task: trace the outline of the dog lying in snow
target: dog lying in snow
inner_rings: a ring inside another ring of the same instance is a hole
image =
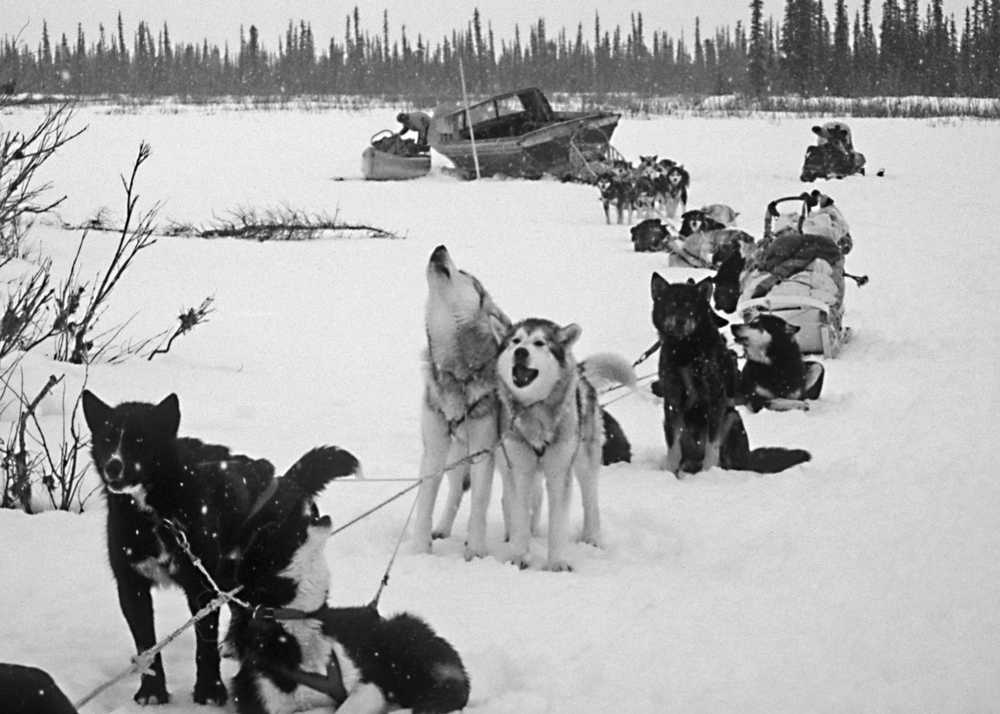
[[[824,366],[817,362],[804,360],[794,337],[799,328],[777,316],[765,313],[757,316],[748,323],[730,326],[737,343],[745,349],[746,362],[741,372],[737,396],[754,412],[766,407],[775,410],[808,409],[807,400],[818,400],[823,386]]]
[[[330,516],[320,514],[314,500],[333,478],[359,468],[355,457],[333,446],[311,450],[276,483],[276,488],[240,528],[239,544],[230,555],[235,581],[243,587],[239,595],[251,608],[235,608],[227,638],[241,666],[233,681],[233,696],[238,714],[284,714],[317,707],[333,707],[338,712],[352,714],[379,714],[400,707],[425,714],[442,714],[463,709],[469,698],[469,681],[462,662],[454,648],[419,617],[405,613],[384,619],[373,606],[340,608],[327,605],[330,573],[323,550],[332,531]]]
[[[77,714],[77,710],[48,673],[35,667],[0,662],[0,696],[2,696],[4,714]]]

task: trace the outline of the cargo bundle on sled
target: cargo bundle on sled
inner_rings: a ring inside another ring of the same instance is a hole
[[[385,129],[372,136],[371,145],[364,150],[362,156],[362,170],[365,180],[403,180],[417,178],[427,175],[431,167],[431,158],[427,150],[412,139],[404,139],[401,135]]]
[[[768,205],[765,216],[763,239],[755,248],[740,282],[741,294],[736,309],[746,323],[762,312],[774,314],[799,327],[795,337],[803,353],[820,353],[827,357],[835,357],[850,333],[843,324],[845,276],[853,279],[860,285],[867,283],[867,277],[849,275],[844,268],[844,258],[853,245],[847,222],[831,198],[817,191],[811,193],[777,199]],[[779,204],[799,203],[798,211],[779,212]]]
[[[802,182],[811,182],[819,178],[829,179],[834,178],[840,179],[853,174],[865,174],[866,157],[860,152],[854,149],[851,131],[846,122],[832,121],[822,125],[812,126],[812,132],[817,136],[816,145],[807,148],[800,177]]]

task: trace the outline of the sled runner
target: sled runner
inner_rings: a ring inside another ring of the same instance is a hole
[[[764,236],[748,261],[748,269],[741,278],[741,293],[736,312],[748,323],[759,313],[771,313],[800,328],[795,337],[803,353],[820,353],[827,357],[835,357],[850,333],[843,324],[844,302],[844,277],[851,277],[861,286],[868,281],[866,276],[851,276],[844,271],[844,255],[850,251],[852,241],[847,223],[830,198],[816,190],[811,193],[777,199],[769,204],[765,213]],[[796,201],[801,205],[799,211],[779,213],[778,205]]]

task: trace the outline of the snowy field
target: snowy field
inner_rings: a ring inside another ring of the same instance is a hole
[[[610,406],[633,443],[635,461],[603,470],[601,492],[606,548],[572,547],[574,573],[520,572],[506,564],[498,496],[488,521],[492,556],[468,564],[462,559],[465,507],[455,539],[436,544],[433,556],[402,550],[381,603],[384,613],[407,609],[423,616],[461,652],[472,680],[470,711],[478,714],[739,713],[972,713],[1000,708],[1000,471],[995,454],[1000,406],[1000,240],[997,236],[1000,124],[970,121],[853,120],[855,144],[884,175],[817,183],[843,208],[856,243],[846,268],[872,277],[865,289],[848,286],[846,319],[855,337],[828,367],[823,397],[811,411],[744,415],[752,444],[808,448],[814,460],[775,477],[715,470],[679,481],[665,471],[660,405],[650,396],[630,396]],[[171,326],[179,311],[214,295],[216,313],[163,357],[90,367],[87,384],[107,402],[180,397],[183,431],[273,461],[281,472],[313,444],[334,443],[357,453],[371,482],[333,483],[322,499],[336,526],[407,485],[380,479],[416,477],[421,450],[418,427],[426,259],[437,244],[446,244],[458,264],[478,276],[510,317],[540,316],[583,326],[577,355],[612,349],[634,360],[651,342],[649,279],[655,269],[672,281],[701,273],[667,268],[665,254],[634,254],[626,226],[606,226],[594,188],[548,181],[458,181],[439,172],[409,183],[360,182],[360,153],[372,133],[391,125],[395,112],[172,110],[113,111],[105,107],[79,110],[75,123],[89,129],[51,161],[45,175],[67,199],[59,215],[81,223],[105,207],[119,220],[123,198],[118,176],[130,169],[140,140],[154,149],[138,180],[143,206],[163,201],[159,221],[206,225],[240,208],[290,207],[393,230],[406,240],[327,240],[291,243],[163,238],[137,258],[117,290],[103,324],[132,320],[125,334],[138,339]],[[0,512],[0,660],[42,666],[76,700],[127,666],[132,647],[105,557],[103,504],[95,496],[83,514]],[[655,153],[683,162],[692,174],[691,206],[720,202],[742,211],[738,225],[759,237],[766,202],[804,189],[797,179],[813,118],[623,120],[613,141],[629,158]],[[407,496],[330,540],[331,602],[356,605],[372,598],[410,506]],[[193,704],[193,637],[190,631],[164,652],[171,704],[155,710],[167,714],[212,711]],[[37,226],[31,239],[62,273],[73,257],[80,232]],[[69,398],[83,385],[83,369],[29,357],[23,366],[26,391],[36,392],[50,373],[66,375]],[[112,687],[83,710],[84,714],[137,712],[137,677]],[[160,636],[188,618],[182,595],[176,588],[155,595]],[[96,273],[112,246],[114,234],[92,233],[83,251],[84,276]],[[38,109],[0,114],[3,129],[32,125]],[[59,394],[41,408],[44,419],[59,419]],[[571,515],[577,529],[582,519],[577,498]]]

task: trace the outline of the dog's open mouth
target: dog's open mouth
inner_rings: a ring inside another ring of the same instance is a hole
[[[522,364],[515,364],[512,369],[512,378],[514,386],[519,388],[523,388],[531,384],[539,374],[539,371]]]

